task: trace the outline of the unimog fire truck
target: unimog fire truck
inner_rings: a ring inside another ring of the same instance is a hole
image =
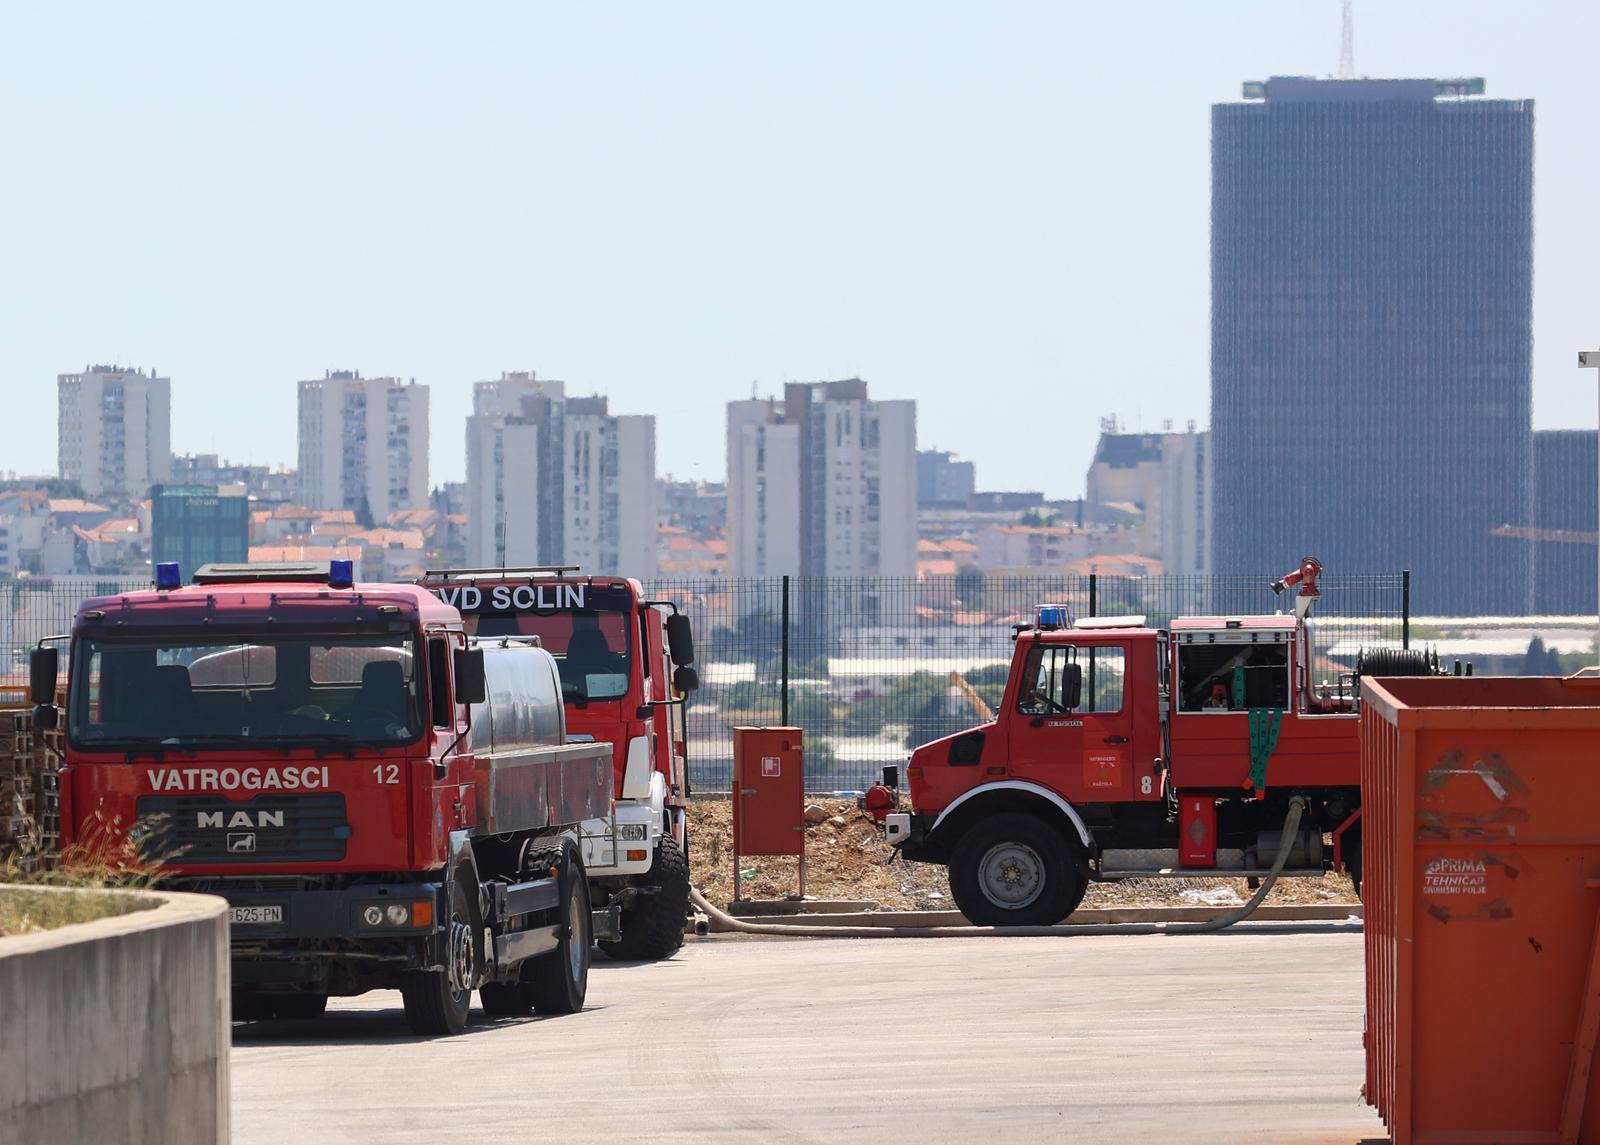
[[[1166,629],[1147,628],[1140,617],[1071,618],[1064,607],[1043,606],[1032,625],[1019,627],[1003,700],[992,722],[917,747],[906,764],[911,810],[898,811],[898,781],[872,788],[865,801],[904,858],[948,865],[953,898],[970,921],[982,925],[1050,925],[1068,916],[1082,900],[1089,881],[1149,877],[1263,877],[1277,855],[1291,799],[1300,795],[1305,805],[1284,875],[1315,875],[1341,868],[1360,880],[1360,772],[1355,680],[1318,681],[1308,616],[1318,597],[1319,562],[1309,557],[1274,589],[1297,588],[1293,615],[1179,617]],[[1363,670],[1375,675],[1418,675],[1437,671],[1437,661],[1417,650],[1386,649],[1364,655]]]
[[[595,929],[616,938],[616,909],[593,915],[577,825],[609,817],[612,777],[610,742],[568,743],[556,661],[532,640],[471,638],[458,612],[414,584],[353,584],[350,561],[330,565],[207,565],[184,587],[176,565],[158,565],[156,589],[83,600],[72,628],[59,802],[66,848],[158,864],[162,886],[223,895],[230,903],[234,1016],[308,1018],[322,1014],[329,996],[398,987],[412,1029],[430,1035],[462,1031],[474,988],[487,1014],[571,1013],[583,1006]],[[42,724],[54,724],[57,648],[43,645],[33,655],[31,686]]]
[[[622,577],[583,575],[575,565],[429,571],[421,583],[462,614],[469,634],[534,638],[556,659],[570,738],[610,744],[613,748],[615,817],[583,824],[584,859],[597,903],[621,909],[621,936],[600,941],[601,949],[614,958],[650,960],[668,957],[682,946],[690,889],[686,824],[687,799],[685,696],[698,687],[690,622],[671,601],[648,600],[639,581]]]

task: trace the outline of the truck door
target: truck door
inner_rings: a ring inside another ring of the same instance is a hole
[[[1120,644],[1098,642],[1078,644],[1040,643],[1027,653],[1013,717],[1012,772],[1015,776],[1040,782],[1073,800],[1115,803],[1132,797],[1132,721],[1125,695],[1126,648]]]

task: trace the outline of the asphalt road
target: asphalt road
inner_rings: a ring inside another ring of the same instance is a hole
[[[596,961],[585,1013],[554,1019],[486,1020],[456,1039],[414,1040],[391,992],[336,1002],[321,1022],[236,1024],[232,1060],[234,1140],[238,1145],[466,1142],[839,1142],[876,1137],[918,1142],[1273,1143],[1344,1145],[1387,1139],[1375,1114],[1363,1104],[1361,937],[1349,932],[1233,933],[1212,936],[891,940],[699,940],[666,964],[620,965]]]

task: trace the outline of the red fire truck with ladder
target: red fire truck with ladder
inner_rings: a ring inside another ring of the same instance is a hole
[[[684,702],[698,684],[690,622],[671,601],[648,599],[639,581],[617,576],[583,575],[576,565],[429,571],[420,583],[461,613],[469,634],[533,638],[556,659],[571,739],[611,744],[615,769],[615,817],[588,821],[582,827],[584,859],[597,902],[621,909],[621,936],[600,941],[601,949],[616,959],[654,960],[670,956],[682,946],[690,890],[686,812],[689,790]]]
[[[474,988],[487,1014],[570,1013],[583,1007],[593,937],[617,938],[618,909],[592,910],[578,827],[611,813],[611,743],[568,743],[556,662],[532,640],[471,638],[458,612],[415,584],[354,584],[350,564],[205,566],[183,587],[177,565],[158,565],[155,589],[84,600],[72,629],[60,799],[65,848],[159,864],[162,886],[219,894],[230,902],[234,1016],[308,1018],[322,1014],[329,996],[398,987],[413,1031],[437,1035],[462,1031]],[[41,726],[54,726],[58,648],[43,643],[31,657],[31,686]]]
[[[1177,617],[1167,630],[1148,628],[1140,617],[1071,618],[1063,606],[1041,606],[1032,626],[1019,626],[1004,696],[993,721],[915,748],[906,767],[911,811],[900,811],[896,768],[863,800],[903,858],[948,865],[953,898],[967,918],[978,925],[1051,925],[1067,917],[1083,899],[1088,882],[1144,877],[1263,877],[1278,855],[1292,799],[1304,804],[1283,874],[1320,876],[1329,869],[1346,869],[1359,887],[1361,864],[1358,686],[1350,677],[1318,682],[1308,616],[1319,597],[1320,562],[1310,557],[1272,588],[1296,590],[1293,615]],[[1419,650],[1382,649],[1363,652],[1356,675],[1422,675],[1437,672],[1437,658]]]

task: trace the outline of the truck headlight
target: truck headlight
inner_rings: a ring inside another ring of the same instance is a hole
[[[368,905],[363,912],[363,919],[366,924],[370,926],[376,926],[381,925],[383,918],[383,908],[376,905]]]
[[[619,838],[624,841],[642,841],[648,838],[648,824],[621,824],[618,828]]]
[[[392,904],[387,907],[386,914],[387,920],[390,925],[399,926],[405,925],[408,920],[408,909],[402,904]]]

